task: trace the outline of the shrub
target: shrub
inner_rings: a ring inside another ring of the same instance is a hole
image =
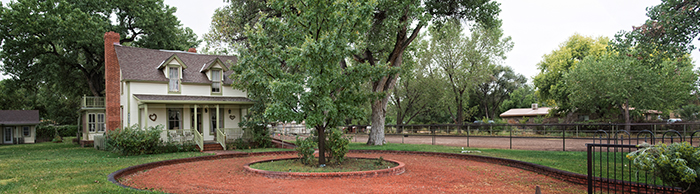
[[[41,124],[36,127],[36,138],[39,139],[51,139],[58,135],[62,137],[71,137],[71,136],[75,137],[78,131],[78,126],[76,125],[69,125],[57,126],[45,124]]]
[[[246,148],[267,148],[272,147],[272,143],[269,131],[265,125],[248,123],[244,129],[244,133],[242,138],[245,142],[246,146],[242,147],[237,146],[235,147],[239,149]]]
[[[303,138],[296,137],[296,141],[297,147],[294,149],[296,150],[300,160],[303,164],[310,165],[312,164],[314,157],[314,148],[315,150],[317,144],[312,136],[305,138],[301,139]]]
[[[234,149],[245,149],[249,148],[249,144],[242,138],[237,138],[239,139],[236,139],[232,142],[227,143],[227,148]]]
[[[350,139],[347,137],[343,137],[343,132],[337,128],[329,128],[327,133],[328,139],[326,143],[327,154],[337,163],[342,163],[344,160],[344,158],[347,153],[349,149],[349,145]]]
[[[674,186],[680,187],[684,189],[684,193],[700,193],[700,187],[697,183],[699,178],[697,170],[700,170],[700,148],[694,147],[687,142],[669,144],[662,144],[651,146],[647,144],[639,145],[646,148],[640,149],[627,155],[627,158],[633,161],[633,166],[640,170],[653,172],[658,177],[665,183]]]
[[[160,137],[163,128],[162,124],[154,127],[149,127],[144,130],[140,129],[137,125],[133,126],[114,130],[107,131],[106,136],[106,150],[125,155],[137,155],[158,153],[157,149],[164,145]]]

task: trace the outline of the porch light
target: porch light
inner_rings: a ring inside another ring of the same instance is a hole
[[[207,109],[204,109],[204,112],[207,113]]]
[[[231,114],[231,109],[228,109],[228,114]]]

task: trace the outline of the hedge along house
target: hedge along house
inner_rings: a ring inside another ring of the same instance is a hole
[[[241,136],[243,131],[237,125],[253,103],[243,91],[231,89],[230,67],[238,61],[236,56],[228,56],[197,54],[193,48],[188,51],[156,50],[119,45],[119,33],[107,32],[104,37],[105,43],[105,98],[84,97],[81,124],[83,132],[83,139],[87,141],[94,140],[94,136],[108,130],[136,125],[142,128],[164,125],[164,131],[160,137],[164,140],[194,140],[202,150],[206,142],[216,142],[224,148],[227,135],[230,140]]]
[[[36,137],[36,127],[40,122],[39,110],[0,110],[0,128],[2,131],[0,138],[2,141],[0,144],[12,144],[35,143]]]

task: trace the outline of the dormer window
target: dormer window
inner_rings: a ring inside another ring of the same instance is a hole
[[[220,93],[221,91],[221,70],[211,70],[211,79],[212,83],[211,90],[212,93]]]
[[[179,76],[179,68],[177,67],[169,67],[169,91],[172,92],[178,92],[179,90],[179,82],[180,84]]]

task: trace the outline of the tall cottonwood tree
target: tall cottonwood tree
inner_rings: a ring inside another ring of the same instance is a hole
[[[519,89],[525,87],[527,80],[523,75],[515,73],[510,66],[497,65],[493,68],[491,68],[489,79],[485,82],[478,85],[471,95],[470,99],[472,103],[480,107],[476,117],[483,116],[489,119],[497,118],[501,112],[500,109],[502,103],[506,100],[510,99],[510,94]]]
[[[697,77],[688,58],[677,60],[666,60],[653,67],[640,63],[638,59],[613,54],[609,54],[598,58],[589,56],[584,59],[579,65],[564,76],[566,82],[569,83],[570,103],[578,109],[589,112],[596,112],[611,106],[618,109],[622,112],[626,125],[625,129],[630,130],[630,116],[629,111],[631,107],[640,110],[671,110],[686,102],[695,84]]]
[[[486,28],[478,25],[473,27],[469,36],[462,35],[463,27],[457,20],[452,20],[442,25],[431,27],[430,34],[432,36],[431,41],[430,48],[432,52],[431,58],[433,63],[439,70],[451,93],[452,101],[448,107],[453,116],[455,124],[462,125],[467,116],[465,114],[471,113],[473,108],[468,106],[469,98],[470,93],[475,90],[477,86],[488,81],[491,77],[491,69],[495,68],[499,62],[505,59],[505,54],[511,50],[513,45],[509,37],[504,37],[499,23],[493,28]]]
[[[362,35],[368,44],[362,45],[363,52],[352,55],[354,60],[360,63],[368,63],[373,66],[382,66],[387,64],[391,67],[400,68],[402,64],[402,57],[403,53],[425,27],[429,21],[440,22],[452,18],[462,19],[477,22],[489,27],[497,22],[496,18],[500,11],[499,3],[488,0],[469,1],[465,0],[429,0],[425,1],[417,0],[396,1],[392,0],[379,0],[372,13],[368,17],[372,20],[371,28]],[[221,41],[225,43],[236,41],[248,41],[248,37],[241,31],[246,27],[258,22],[262,15],[280,17],[279,9],[267,5],[264,0],[229,0],[230,4],[226,8],[218,9],[212,21],[212,30],[207,36],[208,41]],[[375,93],[371,101],[372,112],[371,116],[372,127],[367,144],[374,145],[382,145],[384,141],[384,129],[387,105],[389,100],[389,94],[394,87],[399,73],[389,73],[379,78],[371,80],[371,92]],[[357,29],[351,26],[343,26],[349,30]],[[240,44],[245,47],[245,43]]]
[[[121,34],[120,43],[139,47],[163,49],[185,50],[198,44],[197,38],[191,29],[182,27],[178,19],[174,16],[175,8],[164,5],[162,0],[131,1],[127,0],[106,1],[92,0],[67,0],[47,1],[19,0],[0,7],[0,40],[1,44],[0,57],[5,65],[1,69],[15,79],[31,81],[35,84],[43,81],[59,85],[63,92],[81,91],[77,96],[87,93],[101,97],[104,89],[104,74],[103,37],[105,32],[114,31]],[[51,76],[57,74],[61,76]]]
[[[541,72],[534,76],[533,82],[537,91],[538,98],[542,104],[547,104],[556,107],[556,112],[565,113],[572,113],[576,108],[569,103],[569,95],[568,84],[563,78],[571,69],[575,69],[580,61],[589,56],[599,57],[606,53],[609,39],[602,37],[589,37],[578,34],[574,34],[564,42],[560,44],[558,49],[553,51],[549,54],[543,55],[542,60],[536,65]]]
[[[362,85],[368,80],[382,75],[386,66],[372,67],[365,63],[353,63],[347,60],[364,44],[362,36],[369,27],[372,13],[376,4],[372,1],[350,0],[306,0],[300,1],[280,0],[267,2],[266,6],[278,11],[277,15],[262,14],[254,25],[249,25],[244,33],[247,40],[246,47],[240,50],[241,55],[239,64],[233,67],[234,86],[255,93],[263,93],[265,97],[269,98],[263,110],[265,116],[273,121],[288,122],[292,121],[305,122],[308,126],[312,126],[318,131],[319,164],[326,164],[325,130],[339,125],[348,117],[358,117],[363,115],[363,110],[359,106],[366,102],[367,94]]]

